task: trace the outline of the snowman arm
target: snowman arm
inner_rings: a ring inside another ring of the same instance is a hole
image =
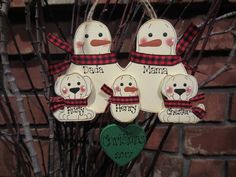
[[[199,28],[197,26],[192,23],[191,23],[184,33],[181,38],[178,42],[176,47],[176,51],[177,55],[182,55],[185,51],[188,46],[192,41],[197,34],[199,30]]]
[[[47,35],[47,37],[48,41],[59,48],[71,54],[74,54],[74,52],[70,44],[62,40],[58,37],[57,36],[50,33]]]

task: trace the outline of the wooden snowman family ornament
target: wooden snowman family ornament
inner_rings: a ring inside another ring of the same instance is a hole
[[[194,105],[195,102],[203,99],[203,95],[198,95],[198,85],[196,80],[193,76],[188,75],[182,60],[181,56],[194,38],[198,31],[196,26],[190,25],[178,42],[176,32],[173,26],[167,21],[162,19],[158,19],[153,9],[147,0],[142,1],[145,6],[151,13],[152,19],[143,24],[138,31],[136,41],[136,51],[131,52],[128,65],[123,69],[117,62],[116,55],[110,51],[112,39],[109,30],[106,25],[98,21],[92,20],[92,15],[99,0],[97,0],[91,8],[86,21],[81,24],[77,29],[75,35],[72,49],[69,44],[50,34],[49,41],[60,48],[71,54],[71,60],[51,66],[51,74],[66,73],[57,78],[54,89],[57,96],[52,98],[50,107],[54,116],[57,120],[65,122],[70,121],[88,121],[94,119],[96,114],[103,113],[109,110],[114,119],[122,123],[131,123],[138,115],[140,110],[153,113],[157,113],[161,122],[170,123],[196,123],[204,117],[205,113],[205,108],[203,104]],[[136,157],[145,145],[146,138],[144,130],[136,124],[130,124],[125,128],[112,124],[105,127],[102,131],[100,137],[101,146],[110,158],[120,165],[124,165]],[[119,140],[121,143],[113,143]]]

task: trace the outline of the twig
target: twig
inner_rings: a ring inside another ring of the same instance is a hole
[[[232,60],[236,53],[236,39],[233,47],[232,50],[231,50],[228,58],[226,62],[223,67],[218,70],[213,74],[210,76],[205,80],[201,83],[200,82],[199,87],[204,87],[204,86],[217,78],[225,72],[230,70],[233,69],[233,65],[231,64],[230,64]],[[234,35],[234,38],[236,38],[236,35]]]
[[[207,29],[206,37],[203,42],[200,53],[199,53],[196,64],[195,65],[193,68],[192,73],[190,74],[194,75],[196,73],[198,66],[200,63],[202,58],[203,52],[208,42],[208,40],[210,37],[211,32],[213,29],[213,25],[215,21],[213,20],[215,19],[218,12],[220,8],[220,6],[222,2],[221,0],[220,0],[216,2],[216,6],[212,16],[211,21],[209,24],[208,31]],[[199,40],[201,39],[200,37]]]
[[[25,136],[25,140],[32,162],[33,170],[36,177],[40,177],[42,176],[41,171],[37,157],[37,154],[34,147],[32,135],[30,130],[30,126],[28,121],[23,103],[23,99],[21,94],[16,84],[16,82],[15,78],[12,74],[9,64],[8,56],[6,48],[8,39],[7,38],[7,32],[5,28],[6,28],[7,24],[7,18],[8,10],[10,3],[10,1],[6,0],[2,1],[3,5],[1,11],[2,13],[0,17],[1,27],[0,25],[1,32],[0,39],[1,37],[0,43],[1,41],[1,56],[4,74],[6,77],[10,87],[12,91],[16,98],[17,106],[17,107],[19,111],[19,116],[21,119],[21,121],[23,128]]]

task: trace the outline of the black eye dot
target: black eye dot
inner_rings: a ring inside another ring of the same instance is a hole
[[[167,35],[166,31],[165,33],[164,31],[163,36],[166,37]]]
[[[184,83],[183,86],[186,87],[187,85],[188,84]]]
[[[154,35],[151,33],[149,33],[148,36],[151,37]]]
[[[85,38],[88,38],[90,36],[87,34],[85,34]]]
[[[132,83],[130,81],[129,86],[132,86]]]
[[[101,33],[99,33],[98,36],[101,37],[104,35]]]
[[[177,85],[178,84],[174,83],[173,86],[176,87]]]
[[[120,83],[120,86],[124,86],[124,84],[122,83]]]
[[[77,85],[80,85],[82,83],[78,82],[77,81]]]
[[[69,86],[71,86],[71,83],[66,84]]]

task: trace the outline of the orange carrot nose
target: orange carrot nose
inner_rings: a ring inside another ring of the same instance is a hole
[[[93,46],[97,46],[106,45],[111,43],[111,41],[105,40],[100,40],[94,39],[89,43]]]
[[[161,45],[162,43],[163,42],[159,39],[154,39],[156,40],[153,40],[141,43],[141,44],[138,45],[141,47],[157,47]]]
[[[138,90],[136,87],[125,87],[124,90],[126,92],[134,92]]]

